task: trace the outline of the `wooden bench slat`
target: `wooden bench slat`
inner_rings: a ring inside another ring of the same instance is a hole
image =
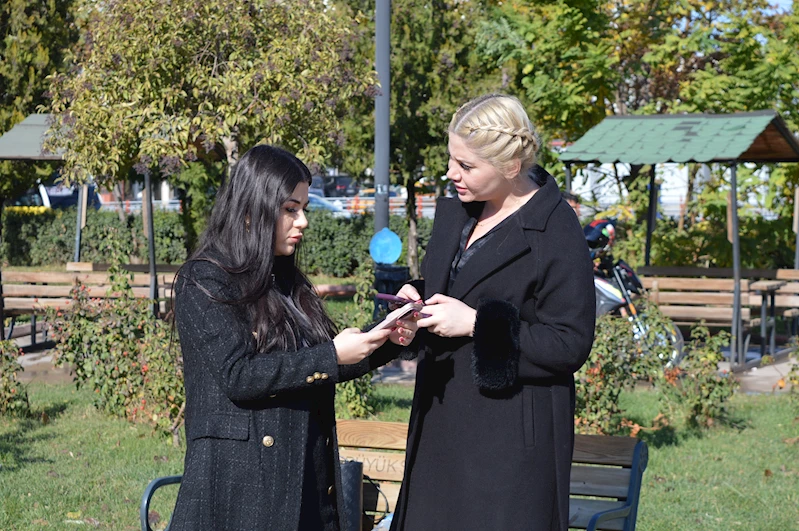
[[[655,298],[655,292],[648,292],[656,304],[691,305],[732,305],[734,297],[732,293],[691,292],[665,291],[658,291]],[[746,305],[743,300],[749,298],[747,294],[742,294],[742,305]]]
[[[569,527],[585,529],[590,521],[591,517],[598,512],[619,508],[623,506],[623,502],[617,502],[570,497],[569,518]],[[599,525],[597,529],[618,531],[623,530],[624,519],[615,519]]]
[[[623,466],[628,468],[632,466],[633,451],[638,440],[634,438],[625,437],[576,434],[574,451],[572,461],[575,463],[609,465]]]
[[[69,298],[73,286],[55,285],[8,284],[3,286],[3,295],[15,297],[62,297]],[[95,286],[87,286],[88,290],[89,296],[95,298],[105,298],[110,287],[107,285],[99,285]],[[134,296],[144,298],[149,297],[149,287],[132,287]]]
[[[71,285],[78,281],[87,285],[108,285],[110,282],[108,274],[102,273],[34,272],[3,271],[1,276],[3,284],[20,283],[63,284]],[[149,274],[135,274],[131,283],[132,286],[150,286],[150,278]],[[175,273],[157,274],[157,281],[160,286],[173,285]]]
[[[404,474],[405,458],[405,452],[399,452],[394,453],[386,452],[381,452],[373,450],[356,450],[340,447],[339,453],[340,459],[358,461],[363,464],[363,474],[374,480],[387,481],[394,481],[401,482]]]
[[[643,285],[647,289],[652,289],[656,282],[659,290],[698,291],[709,291],[713,292],[724,291],[732,292],[734,288],[734,279],[708,279],[686,278],[658,277],[641,277],[640,279]],[[741,293],[749,291],[749,281],[745,280],[741,280]]]
[[[408,426],[404,423],[392,422],[371,421],[367,423],[355,420],[338,420],[337,425],[337,436],[340,447],[367,448],[398,450],[405,450]]]
[[[45,308],[50,307],[68,307],[71,303],[71,299],[65,298],[44,298],[42,299],[28,298],[3,297],[4,310],[18,310],[41,311]]]
[[[630,469],[626,468],[596,466],[574,465],[571,470],[570,487],[570,493],[574,495],[603,497],[604,498],[616,498],[622,500],[627,498],[631,474]]]
[[[703,319],[709,321],[731,322],[733,314],[733,308],[690,306],[660,306],[659,308],[663,314],[675,320],[689,320],[698,321]],[[741,318],[747,321],[751,316],[751,312],[750,308],[741,308]]]

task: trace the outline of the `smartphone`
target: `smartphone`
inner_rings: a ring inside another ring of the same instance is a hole
[[[420,303],[412,302],[408,302],[408,303],[397,309],[389,313],[378,325],[374,327],[374,330],[378,330],[388,328],[395,327],[396,321],[413,313],[413,312],[421,310],[424,306]]]
[[[382,293],[379,293],[375,295],[378,299],[385,300],[392,303],[398,303],[405,304],[415,302],[405,298],[399,297],[395,295]]]

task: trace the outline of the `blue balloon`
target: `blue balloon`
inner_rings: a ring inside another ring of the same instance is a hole
[[[402,243],[399,236],[386,227],[376,233],[370,240],[369,251],[372,258],[376,263],[391,264],[395,262],[401,254],[402,250]]]

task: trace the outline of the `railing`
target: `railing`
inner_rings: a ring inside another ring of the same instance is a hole
[[[324,198],[329,201],[354,214],[362,214],[368,212],[374,212],[374,207],[375,203],[374,198],[363,198],[356,196],[352,197],[330,197]],[[426,196],[416,198],[416,211],[417,217],[433,218],[435,211],[435,198]],[[406,200],[398,197],[393,197],[389,199],[389,211],[391,215],[405,216],[406,212]]]
[[[142,200],[127,200],[129,201],[116,202],[118,201],[103,202],[100,207],[100,210],[113,211],[117,211],[121,209],[127,213],[131,213],[140,212],[142,208]],[[172,211],[181,211],[181,204],[180,200],[171,200],[167,202],[157,200],[153,202],[153,208],[156,209]]]

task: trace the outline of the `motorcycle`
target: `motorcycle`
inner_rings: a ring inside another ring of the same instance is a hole
[[[646,318],[645,310],[635,303],[645,295],[645,289],[633,269],[621,259],[616,260],[611,252],[615,238],[615,227],[612,221],[601,219],[593,221],[583,229],[594,263],[594,282],[596,298],[596,316],[612,314],[624,317],[630,322],[635,340],[641,344],[642,356],[654,351],[661,360],[665,368],[677,367],[684,355],[684,338],[679,328],[669,320],[652,322]]]

